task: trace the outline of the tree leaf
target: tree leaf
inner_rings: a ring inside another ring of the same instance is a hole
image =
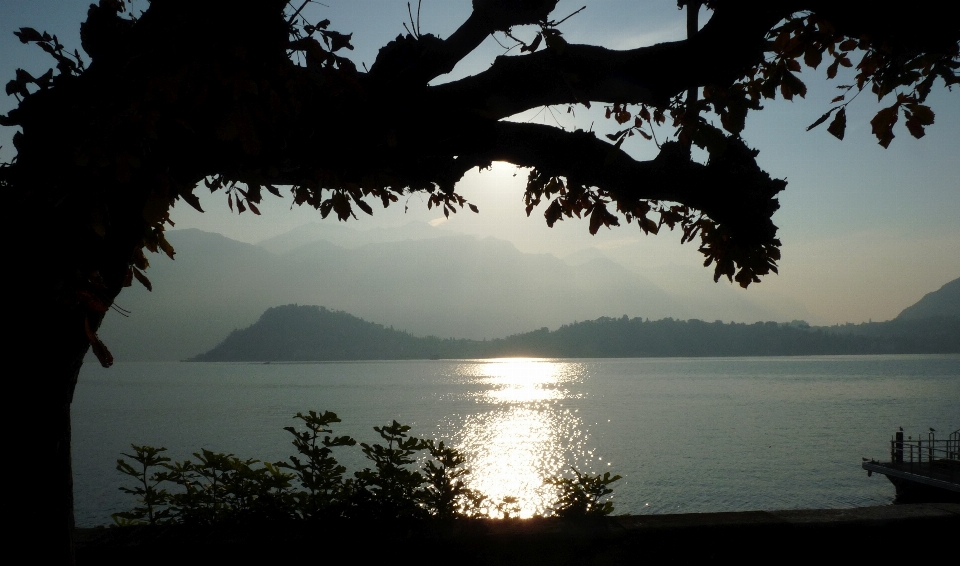
[[[913,137],[918,139],[925,136],[925,131],[924,126],[917,121],[912,118],[913,117],[908,117],[905,123],[906,127]]]
[[[134,267],[131,267],[132,274],[147,290],[152,292],[152,285],[148,278],[138,269]]]
[[[324,39],[329,39],[331,46],[331,51],[335,52],[343,48],[346,48],[350,50],[354,49],[350,42],[353,34],[343,34],[333,31],[325,31],[323,34]]]
[[[834,62],[829,65],[827,69],[827,75],[828,79],[832,79],[836,77],[839,65],[840,64],[839,59],[835,59]]]
[[[906,115],[907,119],[905,124],[911,134],[916,138],[922,138],[925,134],[925,126],[934,124],[934,114],[930,108],[926,106],[914,103],[908,103]]]
[[[103,367],[107,368],[113,365],[114,358],[105,345],[93,331],[88,318],[84,318],[84,331],[94,353]]]
[[[364,201],[360,199],[354,199],[358,207],[368,215],[372,215],[373,211],[369,204]]]
[[[560,219],[562,215],[562,208],[559,199],[554,199],[544,212],[544,214],[548,227],[552,227],[556,221]]]
[[[600,227],[603,223],[604,218],[603,213],[605,209],[601,203],[595,204],[589,220],[589,231],[591,235],[596,235]]]
[[[837,138],[837,139],[842,140],[844,136],[846,124],[845,108],[841,108],[837,113],[834,119],[826,130]]]
[[[190,191],[184,190],[178,195],[193,208],[198,211],[202,213],[204,212],[201,207],[200,202],[197,196]]]
[[[22,27],[13,34],[17,36],[22,43],[26,44],[30,42],[36,42],[43,41],[43,36],[35,29],[27,27]]]
[[[170,259],[174,259],[175,252],[172,246],[165,238],[162,232],[157,234],[157,242],[159,246]]]
[[[880,145],[887,148],[895,136],[893,132],[893,127],[897,121],[899,114],[900,103],[898,102],[891,106],[880,110],[871,121],[872,132],[877,138]]]
[[[738,134],[743,131],[745,125],[745,121],[748,111],[748,107],[745,101],[736,101],[729,104],[726,112],[721,114],[721,123],[724,129],[733,134]]]
[[[269,192],[275,196],[280,197],[281,197],[281,193],[276,187],[272,185],[268,184],[265,186]]]
[[[810,67],[816,69],[822,61],[822,53],[817,47],[811,46],[804,52],[804,62]]]
[[[807,90],[805,85],[797,76],[790,72],[784,72],[781,85],[781,92],[786,100],[792,100],[792,94],[798,94],[801,98],[805,98]],[[789,91],[790,96],[786,95]]]
[[[809,131],[814,128],[818,126],[824,122],[830,117],[834,110],[833,108],[818,118],[817,120],[806,128],[806,131]]]
[[[935,116],[932,110],[928,106],[916,104],[907,105],[912,118],[922,125],[932,125],[934,122]]]

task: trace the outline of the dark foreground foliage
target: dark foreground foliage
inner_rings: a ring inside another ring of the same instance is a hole
[[[334,456],[334,449],[358,445],[350,436],[332,436],[331,425],[341,421],[334,412],[296,414],[306,430],[285,427],[293,436],[297,454],[282,462],[271,463],[202,449],[194,454],[195,461],[173,462],[163,454],[166,448],[132,445],[133,452],[122,454],[134,461],[118,460],[117,469],[135,480],[134,486],[120,489],[136,497],[137,504],[132,510],[112,515],[119,526],[176,524],[193,525],[244,524],[280,521],[354,519],[381,521],[497,517],[509,518],[516,500],[508,496],[498,503],[465,485],[464,455],[441,442],[409,436],[410,427],[394,421],[389,425],[374,428],[385,444],[358,443],[364,455],[373,465],[349,476]],[[621,478],[617,475],[590,476],[573,469],[574,478],[553,477],[544,480],[558,488],[558,498],[549,514],[565,517],[608,516],[614,509],[609,485]]]

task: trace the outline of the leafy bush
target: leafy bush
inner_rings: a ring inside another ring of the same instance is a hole
[[[577,516],[601,516],[611,514],[614,508],[611,501],[601,501],[605,497],[612,494],[613,490],[608,486],[622,477],[618,475],[611,476],[609,472],[596,476],[582,474],[575,469],[571,468],[576,478],[547,478],[546,483],[557,486],[560,492],[560,496],[553,508],[554,515],[566,517]]]
[[[139,469],[135,468],[122,459],[118,459],[117,470],[137,480],[137,484],[134,488],[120,487],[121,491],[137,496],[137,500],[141,505],[128,512],[113,514],[114,521],[121,525],[146,521],[151,525],[169,517],[169,509],[157,509],[166,505],[170,495],[164,490],[158,490],[157,486],[170,478],[164,473],[149,474],[149,469],[156,466],[169,467],[170,458],[158,455],[167,448],[155,448],[147,446],[131,445],[135,454],[121,454],[132,459],[139,465]]]
[[[289,457],[290,463],[278,463],[276,467],[289,469],[293,471],[295,479],[299,482],[301,489],[292,494],[291,513],[300,518],[308,519],[329,516],[337,516],[343,512],[344,502],[349,499],[354,487],[352,481],[344,478],[346,468],[338,463],[333,456],[333,447],[356,446],[356,441],[348,436],[332,437],[328,434],[333,432],[330,425],[341,421],[335,413],[327,411],[321,415],[311,410],[306,416],[298,412],[294,418],[301,420],[306,427],[307,431],[298,431],[293,427],[283,428],[294,436],[293,443],[298,453],[306,459],[302,461],[296,456]]]
[[[385,444],[360,443],[361,451],[373,465],[346,477],[346,469],[334,458],[334,449],[358,444],[350,436],[332,436],[332,425],[341,421],[334,412],[296,414],[306,430],[284,427],[292,436],[297,453],[285,462],[270,463],[202,449],[192,454],[195,459],[176,462],[161,454],[167,449],[133,445],[133,454],[124,453],[135,465],[119,458],[116,469],[135,480],[135,488],[121,487],[122,491],[137,497],[134,509],[112,515],[117,525],[177,523],[190,524],[326,518],[425,518],[450,519],[467,517],[516,516],[520,510],[516,497],[505,497],[501,503],[492,503],[486,496],[465,486],[464,477],[470,473],[460,452],[440,442],[409,436],[410,427],[394,421],[389,425],[374,428]],[[605,515],[614,511],[611,501],[600,501],[613,492],[608,486],[621,476],[589,476],[574,469],[575,479],[549,478],[544,482],[557,486],[560,496],[549,513],[558,516],[584,516]],[[428,453],[420,467],[415,466],[422,451]],[[170,492],[160,486],[172,485]]]

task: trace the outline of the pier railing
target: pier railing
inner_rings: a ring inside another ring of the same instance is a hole
[[[930,431],[925,438],[905,438],[902,430],[895,433],[890,442],[891,463],[900,469],[923,475],[943,477],[948,481],[955,482],[960,481],[960,429],[950,433],[947,439],[937,439],[934,431]]]

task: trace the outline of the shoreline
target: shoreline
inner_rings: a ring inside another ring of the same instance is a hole
[[[423,562],[429,556],[444,557],[443,562],[454,564],[626,564],[653,558],[684,563],[732,556],[750,561],[856,558],[956,558],[956,533],[960,531],[960,503],[915,503],[856,508],[613,516],[593,519],[456,520],[445,523],[337,521],[202,527],[171,526],[111,528],[76,528],[77,564],[167,564],[190,556],[190,563],[233,561],[239,564],[296,560],[314,560],[338,552],[359,552],[358,561],[389,560],[394,563]]]

